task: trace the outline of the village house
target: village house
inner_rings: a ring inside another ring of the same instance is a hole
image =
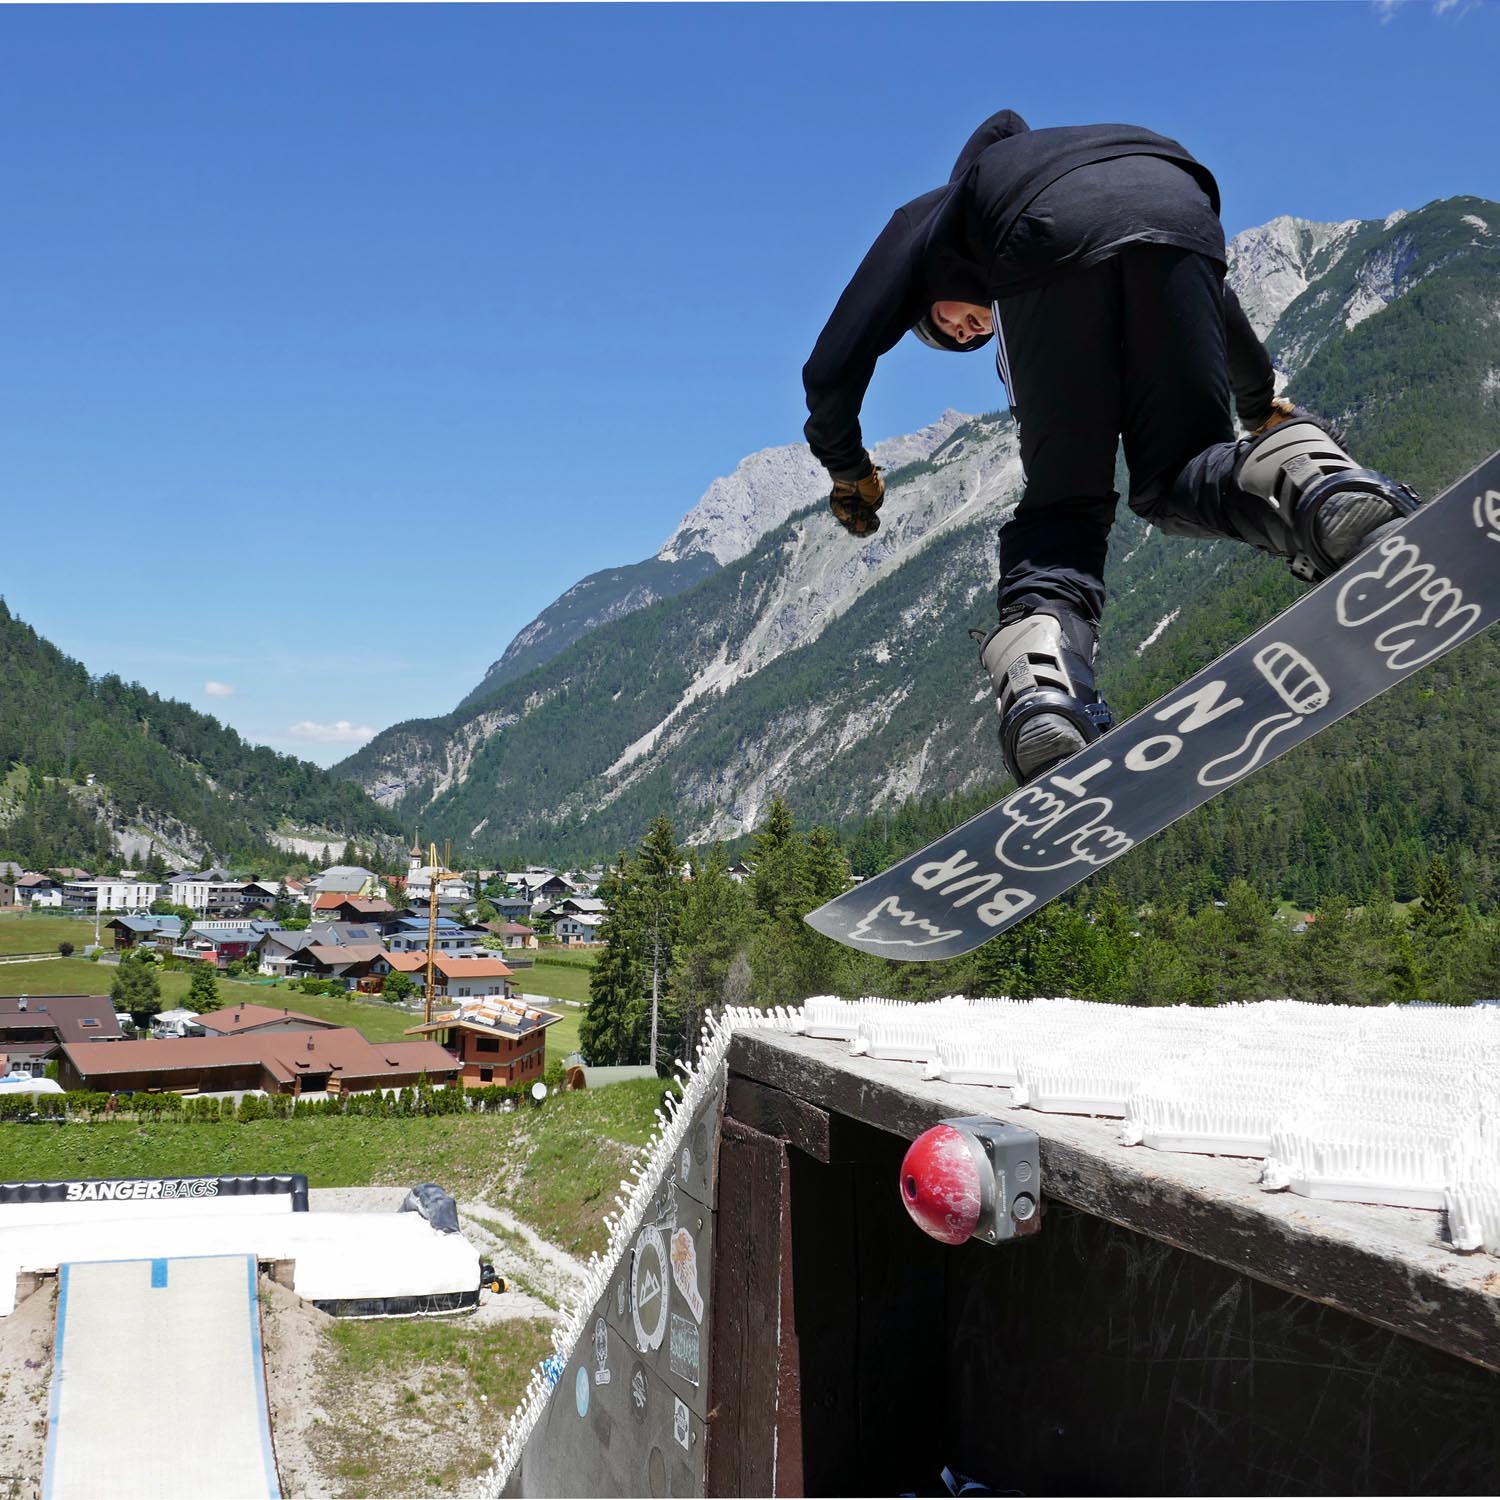
[[[433,1001],[481,999],[507,999],[513,995],[513,971],[496,955],[468,956],[437,953],[433,956]],[[424,952],[389,952],[383,956],[384,972],[399,971],[407,974],[417,983],[419,993],[425,993],[428,954]],[[374,971],[381,972],[381,963],[376,963]]]
[[[437,899],[440,906],[462,906],[471,903],[474,898],[472,887],[464,879],[430,866],[417,866],[408,870],[405,877],[405,900],[410,907],[421,907],[430,905],[434,880],[437,880]]]
[[[545,1029],[562,1018],[557,1013],[518,1003],[490,999],[465,1003],[423,1025],[409,1028],[407,1034],[431,1037],[459,1062],[461,1082],[468,1087],[488,1084],[523,1085],[540,1080],[545,1070]]]
[[[378,894],[379,878],[376,873],[363,867],[337,865],[328,868],[310,882],[314,895],[337,894],[373,898]]]
[[[270,1031],[298,1031],[336,1029],[339,1024],[285,1009],[253,1004],[241,1004],[202,1014],[197,1021],[208,1035],[242,1035]]]
[[[59,1082],[68,1090],[201,1093],[258,1090],[269,1094],[342,1093],[413,1086],[424,1081],[435,1086],[457,1082],[461,1067],[454,1056],[432,1041],[370,1043],[354,1028],[255,1031],[248,1034],[118,1042],[106,1047],[63,1043],[59,1065]]]
[[[44,873],[26,872],[15,882],[17,903],[35,909],[48,909],[61,908],[64,903],[62,882]]]
[[[301,956],[311,947],[326,941],[326,932],[322,929],[291,930],[278,928],[265,934],[258,951],[258,973],[275,977],[285,977],[308,972],[301,966]]]
[[[252,920],[248,922],[210,921],[195,924],[186,935],[172,950],[174,956],[191,958],[214,963],[219,969],[254,956],[258,962],[259,951],[269,933],[278,930],[269,922]]]
[[[272,911],[278,898],[280,882],[259,880],[244,881],[240,888],[240,906],[242,914],[247,914],[256,908]],[[289,900],[293,899],[288,889],[287,895]]]
[[[177,915],[165,916],[147,914],[119,916],[112,919],[105,925],[105,930],[111,933],[114,949],[121,951],[141,945],[152,946],[164,945],[169,948],[175,946],[181,936],[182,920]]]
[[[11,876],[8,872],[0,875],[0,906],[9,907],[16,905],[16,891],[15,882],[16,876]]]
[[[500,896],[487,898],[501,920],[515,922],[534,915],[530,898],[521,896]]]
[[[22,996],[0,997],[0,1051],[9,1063],[6,1071],[43,1076],[48,1062],[58,1059],[63,1043],[120,1042],[123,1032],[108,996],[59,995],[34,997]]]
[[[554,874],[529,889],[533,910],[545,909],[552,904],[563,899],[581,894],[565,876]]]
[[[595,944],[601,941],[600,932],[605,920],[602,916],[580,916],[564,916],[553,924],[553,933],[558,942],[566,946]]]
[[[547,920],[554,921],[567,916],[578,916],[601,917],[607,914],[607,908],[605,902],[599,898],[586,896],[570,896],[561,899],[548,908],[544,915]]]
[[[387,945],[391,952],[429,951],[430,918],[416,916],[398,918],[385,936]],[[436,922],[431,949],[443,953],[473,952],[479,935],[467,929],[448,917],[439,917]]]
[[[380,942],[325,945],[315,944],[303,950],[302,961],[310,975],[324,979],[336,979],[345,983],[346,988],[378,992],[388,967],[384,962],[387,956],[384,946]]]
[[[496,921],[483,924],[483,930],[499,940],[508,948],[535,949],[539,947],[539,937],[534,929],[523,924],[512,921]]]
[[[314,899],[311,910],[311,918],[314,923],[333,921],[373,923],[384,927],[396,919],[396,908],[384,899],[353,896],[337,892],[320,892]]]

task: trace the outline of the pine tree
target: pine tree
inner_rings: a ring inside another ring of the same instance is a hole
[[[819,825],[813,828],[806,840],[805,876],[810,898],[819,905],[841,895],[848,889],[850,878],[849,864],[836,833],[827,827]]]
[[[188,1008],[198,1013],[207,1013],[220,1009],[221,1003],[214,966],[205,962],[194,966],[187,999]]]
[[[1410,913],[1412,937],[1419,961],[1422,998],[1445,1003],[1461,1003],[1473,997],[1464,993],[1463,974],[1466,963],[1468,916],[1446,861],[1436,854],[1430,860],[1420,882],[1418,903]]]
[[[728,1004],[747,1004],[749,973],[744,953],[749,937],[753,914],[748,892],[727,874],[728,860],[722,845],[717,844],[695,861],[679,920],[671,979],[673,1035],[668,1044],[676,1056],[692,1057],[705,1014]],[[731,998],[729,991],[738,981],[746,992],[738,999]]]
[[[599,931],[605,946],[590,974],[590,1001],[580,1025],[580,1050],[592,1065],[621,1065],[639,1060],[649,1044],[642,1030],[648,1019],[646,998],[650,977],[643,955],[642,915],[638,883],[633,878],[623,851],[599,888],[599,896],[606,904],[606,914]]]
[[[672,823],[664,816],[655,817],[640,847],[636,865],[640,886],[639,898],[643,917],[642,935],[643,958],[650,974],[650,1019],[647,1041],[647,1061],[660,1069],[664,1059],[660,1022],[672,965],[677,926],[684,894],[681,876],[682,853],[676,844]],[[670,1061],[671,1053],[668,1048],[665,1060]]]

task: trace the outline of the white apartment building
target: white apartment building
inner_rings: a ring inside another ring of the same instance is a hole
[[[159,882],[120,877],[101,877],[96,879],[67,882],[63,889],[63,903],[66,909],[89,912],[121,911],[126,912],[144,912],[162,894]]]

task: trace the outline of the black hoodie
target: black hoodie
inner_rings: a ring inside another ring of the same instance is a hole
[[[934,189],[898,209],[863,260],[839,300],[802,372],[810,415],[803,431],[815,455],[835,477],[857,474],[865,458],[858,412],[877,363],[937,300],[958,300],[984,305],[1037,279],[1037,258],[1055,253],[1031,238],[1020,271],[1006,260],[1015,228],[1035,199],[1076,169],[1124,157],[1158,159],[1190,173],[1216,216],[1220,198],[1212,175],[1175,141],[1132,125],[1061,126],[1032,132],[1017,113],[1005,109],[987,119],[964,144],[946,187]],[[1212,254],[1209,241],[1153,228],[1150,198],[1133,206],[1134,223],[1099,225],[1093,249],[1070,245],[1061,251],[1053,272],[1088,263],[1133,238],[1166,241]],[[1253,376],[1235,375],[1236,394],[1269,381],[1269,363],[1262,350]],[[1087,196],[1072,216],[1084,223],[1094,198]],[[1089,195],[1088,174],[1081,174],[1079,194]],[[1067,189],[1061,186],[1048,197],[1056,201]],[[1222,234],[1219,230],[1217,256],[1222,260]],[[1183,179],[1189,195],[1195,184]]]

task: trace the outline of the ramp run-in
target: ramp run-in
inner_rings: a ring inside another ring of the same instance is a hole
[[[280,1500],[268,1420],[254,1256],[230,1256],[65,1263],[60,1269],[58,1308],[42,1497],[49,1500],[211,1500],[215,1497]]]

